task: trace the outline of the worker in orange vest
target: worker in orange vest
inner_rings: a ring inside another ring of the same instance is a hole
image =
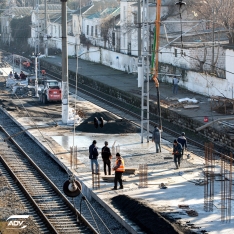
[[[117,183],[118,181],[120,185],[119,189],[123,189],[122,179],[122,175],[125,170],[124,161],[122,157],[121,157],[119,153],[116,153],[116,165],[113,169],[115,172],[114,184],[114,188],[111,190],[117,190]]]

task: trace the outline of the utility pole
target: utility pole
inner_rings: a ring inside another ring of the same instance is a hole
[[[44,53],[47,58],[48,54],[48,44],[47,29],[47,0],[44,0],[45,10],[45,30],[44,28],[45,31],[44,32],[46,37],[45,42],[45,48]]]
[[[211,72],[214,73],[214,64],[215,66],[214,62],[215,64],[214,59],[214,44],[215,40],[214,25],[214,6],[212,6],[212,59]]]
[[[149,0],[143,0],[143,5],[142,32],[142,67],[143,73],[142,82],[141,103],[141,143],[143,143],[143,134],[145,127],[146,129],[147,133],[147,142],[149,142],[149,17],[148,19],[149,13]]]
[[[67,42],[67,0],[61,0],[62,4],[62,122],[65,124],[67,124],[68,120],[69,102],[69,93],[68,74],[68,69]]]
[[[39,97],[38,90],[38,61],[37,56],[40,56],[39,52],[38,54],[35,54],[35,97]]]
[[[142,82],[143,76],[142,65],[141,48],[141,42],[142,44],[141,37],[141,0],[138,0],[138,87],[142,87]]]

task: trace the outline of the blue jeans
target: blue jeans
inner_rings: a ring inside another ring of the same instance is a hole
[[[90,160],[91,162],[91,170],[93,174],[94,170],[94,163],[96,166],[96,172],[94,173],[98,173],[99,171],[99,165],[97,159],[92,159]]]
[[[177,94],[178,88],[178,84],[173,84],[173,94]]]
[[[160,143],[156,143],[155,141],[156,153],[161,152],[161,147]]]

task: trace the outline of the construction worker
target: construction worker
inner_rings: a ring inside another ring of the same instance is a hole
[[[47,75],[46,74],[46,71],[45,70],[41,70],[42,77],[43,76]]]
[[[162,152],[161,151],[161,134],[162,130],[159,129],[157,125],[155,125],[154,130],[152,134],[152,142],[156,143],[155,144],[156,149],[156,153]]]
[[[120,185],[119,189],[123,189],[122,179],[122,175],[125,170],[124,161],[122,157],[121,157],[119,153],[116,153],[116,165],[113,169],[115,172],[114,184],[114,188],[111,190],[117,190],[117,183],[118,181]]]
[[[95,163],[96,168],[95,172],[97,173],[95,174],[99,173],[99,168],[98,159],[97,161],[99,153],[98,152],[96,145],[97,144],[96,140],[93,140],[92,146],[91,144],[89,147],[89,157],[91,164],[91,170],[93,174],[94,172],[93,164],[94,165]]]
[[[12,78],[13,80],[13,77],[14,79],[13,74],[11,70],[8,76],[8,78]]]
[[[174,156],[174,162],[177,170],[180,166],[180,162],[182,147],[180,143],[178,143],[178,142],[175,138],[173,145],[173,153],[172,153]]]
[[[185,136],[185,133],[183,132],[182,131],[181,136],[179,136],[177,140],[179,144],[180,143],[182,146],[182,150],[181,155],[183,159],[183,157],[184,150],[187,150],[187,140]]]
[[[108,172],[110,176],[111,174],[111,160],[110,162],[111,154],[109,146],[108,148],[108,143],[106,140],[104,143],[105,146],[102,148],[102,152],[101,152],[104,165],[104,174],[107,175],[106,168],[107,165],[108,167]]]

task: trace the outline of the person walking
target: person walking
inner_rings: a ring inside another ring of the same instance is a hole
[[[187,150],[187,140],[185,136],[185,133],[183,132],[182,131],[181,136],[179,136],[177,140],[178,142],[179,143],[180,143],[182,147],[181,158],[183,158],[184,150]]]
[[[176,76],[174,76],[173,81],[173,94],[177,94],[178,90],[178,86],[179,80]]]
[[[91,164],[91,170],[93,174],[94,172],[94,163],[96,167],[95,173],[97,173],[95,174],[99,173],[99,166],[98,162],[97,158],[98,160],[98,154],[99,156],[98,150],[96,146],[97,143],[96,140],[93,140],[92,146],[91,144],[89,147],[89,157]]]
[[[159,129],[157,125],[155,125],[154,130],[152,134],[152,142],[156,143],[155,144],[156,149],[156,153],[161,152],[161,134],[162,130]]]
[[[119,153],[116,153],[116,165],[113,169],[115,172],[114,184],[114,188],[111,190],[117,190],[117,183],[118,181],[120,186],[119,189],[123,189],[122,179],[122,175],[125,170],[124,160],[123,159]]]
[[[111,175],[111,160],[110,162],[111,154],[109,146],[108,148],[108,143],[106,140],[104,143],[105,146],[102,149],[101,153],[104,165],[104,174],[107,175],[106,169],[106,165],[108,168],[108,174]]]
[[[178,142],[175,138],[173,145],[173,153],[172,153],[174,156],[174,162],[177,170],[180,166],[180,162],[182,147],[180,143],[178,143]]]

